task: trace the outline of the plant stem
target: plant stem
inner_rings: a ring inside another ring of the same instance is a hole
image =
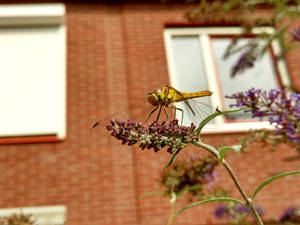
[[[255,217],[259,225],[263,225],[263,223],[258,213],[253,204],[253,202],[251,198],[249,198],[243,189],[237,178],[234,173],[229,164],[224,160],[223,160],[222,164],[228,172],[232,179],[238,189],[240,193],[244,199],[247,205],[248,206]]]
[[[168,221],[167,225],[171,225],[173,222],[175,208],[175,204],[171,203],[170,205],[171,205],[169,218]]]
[[[229,174],[244,200],[245,200],[247,206],[248,206],[255,217],[256,220],[259,225],[264,225],[257,211],[254,206],[251,198],[249,198],[239,182],[236,176],[228,163],[223,159],[221,163],[225,168]],[[220,157],[217,149],[210,145],[202,143],[203,142],[198,142],[193,144],[197,145],[196,146],[204,148],[206,150],[212,154],[219,159],[220,159]]]
[[[167,225],[171,225],[173,222],[173,221],[175,214],[175,209],[176,195],[173,191],[171,196],[170,203],[170,212],[168,221]]]

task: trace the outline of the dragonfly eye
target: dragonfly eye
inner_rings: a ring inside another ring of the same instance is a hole
[[[148,94],[147,97],[148,102],[152,104],[154,106],[158,106],[159,104],[158,96],[154,93],[152,92]]]

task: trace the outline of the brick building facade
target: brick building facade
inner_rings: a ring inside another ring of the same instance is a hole
[[[0,208],[65,205],[67,225],[139,225],[159,225],[167,223],[169,208],[167,198],[157,196],[140,199],[141,194],[162,189],[157,181],[159,174],[170,158],[166,151],[155,153],[151,151],[141,151],[136,147],[125,147],[118,143],[110,142],[105,131],[96,139],[90,136],[90,126],[96,121],[107,116],[140,99],[150,90],[170,83],[163,34],[165,27],[188,26],[192,25],[182,16],[188,7],[184,4],[152,2],[138,2],[106,3],[99,1],[65,1],[66,12],[65,16],[67,36],[66,42],[67,88],[66,138],[59,142],[4,144],[0,146]],[[262,180],[279,172],[296,169],[299,164],[297,160],[285,161],[295,156],[295,151],[283,145],[274,152],[262,147],[258,142],[250,145],[249,153],[241,154],[230,154],[228,159],[246,191],[249,195]],[[299,176],[284,177],[283,182],[275,182],[264,189],[257,198],[257,203],[266,209],[266,218],[277,218],[285,207],[300,204]],[[205,205],[187,211],[175,218],[175,225],[221,223],[212,217],[213,206]],[[296,49],[288,54],[286,61],[290,77],[294,87],[300,88],[300,66],[298,62],[300,51]],[[218,145],[236,144],[243,132],[233,133],[212,133],[203,137],[204,141]],[[234,190],[234,185],[224,170],[219,168],[219,182],[227,188]],[[180,208],[188,203],[181,200],[176,207]],[[42,3],[37,1],[21,1],[13,3]],[[240,197],[237,192],[233,191],[235,197]],[[7,1],[2,4],[12,3]]]

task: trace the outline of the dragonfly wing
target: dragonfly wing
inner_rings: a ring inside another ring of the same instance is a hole
[[[193,114],[195,117],[196,115],[195,108],[194,110],[191,104],[190,104],[188,100],[185,99],[184,102],[185,104]]]
[[[183,107],[185,113],[184,118],[183,124],[188,125],[193,122],[194,124],[198,124],[202,121],[208,116],[214,113],[216,111],[215,110],[211,105],[208,99],[205,103],[203,98],[192,98],[194,99],[189,99],[183,102],[183,104],[181,104],[181,107]]]
[[[148,99],[144,98],[132,104],[127,107],[124,108],[120,111],[115,113],[108,116],[104,116],[100,119],[98,120],[94,120],[91,124],[90,131],[93,135],[100,136],[106,133],[106,126],[109,125],[109,120],[113,119],[117,119],[125,121],[131,120],[133,121],[145,123],[146,120],[148,115],[154,108],[147,100]]]

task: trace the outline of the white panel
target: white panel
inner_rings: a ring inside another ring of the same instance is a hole
[[[23,25],[39,25],[43,24],[52,25],[56,25],[60,24],[64,22],[65,8],[63,4],[18,4],[14,5],[13,3],[9,5],[0,5],[0,26]]]
[[[65,134],[66,94],[66,72],[65,63],[66,59],[65,46],[65,28],[63,24],[59,26],[11,27],[4,27],[0,28],[0,100],[1,104],[0,119],[0,136],[19,136],[42,135],[56,135],[60,138],[64,138]]]
[[[31,214],[33,218],[36,222],[36,224],[43,225],[62,225],[65,223],[66,219],[66,207],[64,206],[43,206],[41,207],[32,207],[18,208],[0,209],[0,217],[5,217],[9,216],[13,214],[21,214],[19,213],[27,214]]]

